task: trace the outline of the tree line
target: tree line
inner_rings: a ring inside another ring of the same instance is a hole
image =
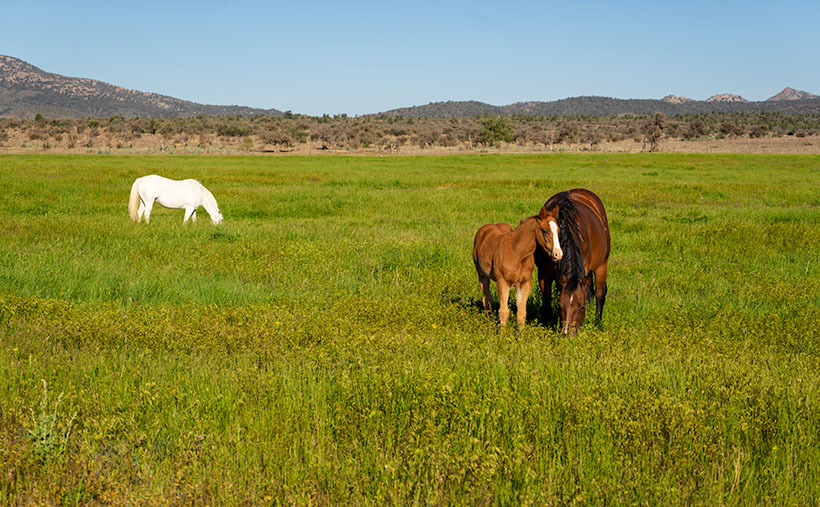
[[[555,149],[562,146],[594,150],[602,143],[632,140],[641,143],[646,152],[658,149],[664,139],[722,139],[794,136],[802,137],[820,133],[820,114],[746,113],[717,113],[674,115],[558,116],[494,116],[451,118],[414,118],[384,115],[353,117],[345,115],[304,116],[287,112],[282,116],[200,116],[185,118],[152,118],[113,116],[105,118],[68,119],[42,117],[39,113],[34,119],[0,119],[0,146],[11,147],[15,144],[33,146],[39,144],[43,149],[126,148],[133,146],[141,139],[150,139],[162,149],[169,147],[204,147],[235,146],[251,151],[281,151],[305,145],[318,149],[339,150],[373,149],[379,151],[397,151],[405,147],[424,149],[457,147],[472,148],[501,146],[505,144]]]

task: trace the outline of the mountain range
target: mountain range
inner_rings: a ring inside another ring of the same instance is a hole
[[[476,101],[444,102],[431,103],[426,105],[395,109],[380,114],[391,116],[414,117],[453,117],[499,115],[558,116],[609,116],[623,114],[652,114],[658,112],[668,115],[683,114],[748,112],[774,112],[786,114],[820,114],[820,96],[787,87],[779,93],[763,101],[749,101],[738,95],[728,94],[717,94],[706,100],[696,100],[669,95],[661,99],[622,99],[594,96],[581,96],[546,102],[538,101],[519,102],[503,106],[496,106]]]
[[[205,105],[159,94],[132,90],[92,79],[69,77],[44,71],[22,60],[0,54],[0,117],[32,117],[38,114],[53,117],[106,117],[114,115],[152,117],[186,117],[200,115],[257,115],[280,116],[283,112],[276,109],[261,109],[242,106]],[[622,99],[594,96],[573,97],[554,101],[530,101],[498,106],[476,101],[447,101],[390,110],[377,114],[391,116],[418,117],[464,117],[494,115],[571,116],[608,116],[622,114],[649,114],[660,112],[668,115],[718,112],[777,112],[787,114],[820,114],[820,96],[788,87],[764,101],[749,101],[738,95],[730,94],[717,94],[705,100],[697,100],[669,95],[661,99]]]
[[[283,115],[282,111],[274,109],[259,109],[241,106],[204,105],[159,94],[136,91],[91,79],[70,77],[46,72],[24,61],[0,54],[0,117],[31,117],[38,113],[52,117],[107,117],[115,115],[153,117],[184,117],[200,115]]]

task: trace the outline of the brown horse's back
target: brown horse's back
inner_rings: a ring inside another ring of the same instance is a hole
[[[507,223],[485,224],[477,231],[474,242],[473,254],[473,258],[477,271],[486,276],[491,277],[493,258],[501,237],[514,229]]]

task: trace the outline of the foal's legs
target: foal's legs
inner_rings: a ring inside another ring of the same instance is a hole
[[[500,327],[504,327],[508,319],[509,315],[508,299],[511,286],[505,280],[499,279],[497,282],[499,297],[499,305],[500,303],[499,311]]]
[[[482,292],[482,303],[484,311],[490,311],[492,304],[492,297],[490,287],[490,278],[486,276],[479,275],[479,282],[480,288]]]
[[[602,314],[606,298],[607,290],[606,278],[607,274],[607,264],[605,262],[595,270],[595,277],[596,313],[596,326],[600,328],[602,327]]]
[[[517,285],[516,290],[517,320],[519,333],[526,324],[526,314],[527,308],[526,308],[528,297],[531,291],[532,284],[531,280]]]

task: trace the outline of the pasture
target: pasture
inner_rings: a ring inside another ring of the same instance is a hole
[[[820,155],[555,154],[411,157],[1,156],[0,164],[0,503],[237,503],[358,504],[411,503],[672,503],[817,505],[820,496]],[[573,338],[538,324],[539,291],[530,295],[527,327],[518,335],[514,321],[499,335],[496,312],[490,318],[480,311],[481,294],[471,256],[473,236],[482,224],[502,221],[517,225],[555,192],[581,186],[595,191],[605,203],[613,239],[603,331],[588,324]],[[182,226],[183,211],[154,207],[150,225],[129,222],[127,200],[134,178],[153,173],[176,179],[197,178],[215,195],[226,221],[214,227],[202,209],[198,223]]]

